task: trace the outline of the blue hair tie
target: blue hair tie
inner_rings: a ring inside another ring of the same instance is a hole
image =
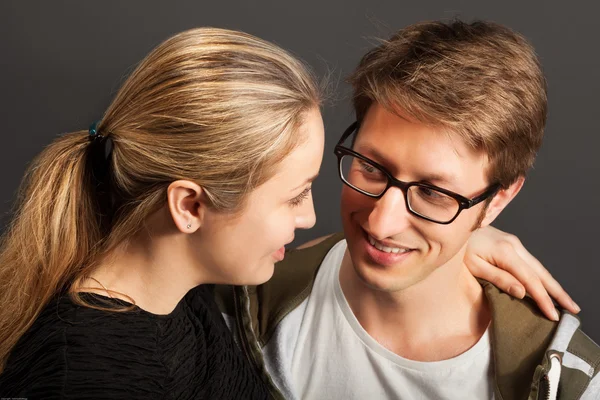
[[[91,142],[92,141],[98,138],[102,139],[102,135],[97,132],[97,129],[98,121],[94,121],[90,126],[88,130],[89,134],[89,138]]]
[[[110,156],[112,152],[113,148],[113,142],[111,136],[105,136],[98,132],[97,126],[100,121],[94,121],[90,126],[88,130],[88,137],[94,148],[91,152],[95,153],[97,159],[96,162],[97,164],[101,159],[101,162],[106,162]]]

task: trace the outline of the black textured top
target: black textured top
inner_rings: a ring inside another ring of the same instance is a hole
[[[162,316],[146,312],[137,307],[128,312],[111,312],[75,305],[67,295],[56,298],[49,304],[13,350],[0,377],[0,398],[61,399],[268,399],[267,388],[236,345],[213,298],[212,286],[202,285],[191,290],[178,304],[171,314]],[[128,303],[98,295],[86,293],[82,297],[92,303],[123,305]]]

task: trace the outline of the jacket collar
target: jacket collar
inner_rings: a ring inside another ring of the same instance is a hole
[[[495,382],[495,395],[498,400],[524,399],[528,397],[540,374],[540,364],[547,362],[545,355],[557,329],[557,323],[545,318],[531,299],[527,298],[523,300],[516,299],[502,292],[489,282],[480,280],[489,305],[492,317],[491,329],[490,333],[494,364]]]

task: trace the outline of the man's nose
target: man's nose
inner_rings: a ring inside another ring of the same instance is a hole
[[[368,218],[369,230],[375,239],[382,240],[392,236],[405,230],[410,224],[411,215],[407,208],[405,196],[401,189],[394,187],[390,187],[380,199],[376,200],[373,208]]]

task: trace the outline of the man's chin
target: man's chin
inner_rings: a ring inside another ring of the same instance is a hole
[[[417,280],[416,278],[408,276],[403,276],[400,271],[387,268],[382,268],[363,261],[354,264],[354,269],[357,277],[362,284],[371,290],[382,292],[391,293],[401,291],[413,285]]]

